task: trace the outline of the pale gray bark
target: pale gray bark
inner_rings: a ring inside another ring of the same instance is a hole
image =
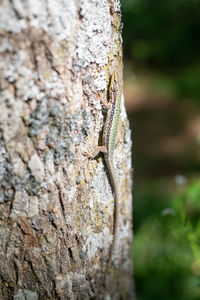
[[[101,156],[90,162],[83,152],[91,152],[98,143],[103,124],[103,115],[100,99],[106,99],[109,78],[115,68],[122,69],[120,25],[121,21],[119,0],[33,0],[2,0],[0,4],[0,60],[1,78],[0,118],[0,299],[96,299],[100,298],[111,299],[132,299],[132,276],[131,249],[132,234],[131,173],[131,142],[127,119],[123,103],[119,131],[115,154],[115,165],[119,177],[121,198],[120,205],[120,229],[113,264],[107,279],[107,286],[105,286],[104,277],[112,238],[113,218],[113,195],[105,164]]]

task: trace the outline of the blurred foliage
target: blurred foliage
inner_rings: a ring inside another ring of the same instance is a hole
[[[124,27],[123,30],[124,54],[125,58],[130,59],[134,62],[135,67],[144,68],[150,68],[164,73],[166,80],[170,81],[174,88],[174,90],[178,95],[187,97],[189,96],[197,99],[200,95],[200,41],[199,37],[200,27],[200,0],[195,0],[121,0]]]
[[[167,157],[161,157],[157,154],[152,157],[152,153],[147,151],[139,154],[136,150],[133,165],[140,174],[136,176],[136,185],[134,189],[134,275],[136,286],[136,295],[139,300],[169,299],[192,300],[200,299],[200,179],[194,179],[188,182],[185,177],[179,175],[173,180],[169,177]],[[123,42],[125,65],[125,69],[131,69],[136,75],[134,81],[138,77],[147,78],[153,85],[156,91],[163,90],[173,99],[186,99],[190,101],[194,99],[200,100],[200,0],[122,0]],[[142,113],[138,115],[137,110],[133,116],[134,120],[140,119],[140,128],[135,129],[139,132],[135,145],[137,149],[137,143],[148,148],[148,140],[152,138],[151,133],[160,135],[164,138],[163,124],[170,128],[177,125],[173,122],[178,114],[171,113],[152,108],[161,119],[165,118],[168,120],[163,123],[158,119],[153,120]],[[199,166],[195,159],[195,164],[191,165],[191,160],[177,155],[174,160],[179,162],[179,170],[191,177],[196,178]],[[173,169],[170,174],[175,174],[177,165],[169,162],[169,170]],[[162,131],[148,131],[147,127],[161,126]],[[163,168],[161,177],[156,172],[156,168]],[[145,177],[148,169],[150,173],[151,180]],[[154,167],[150,168],[152,158],[154,159]],[[167,164],[161,164],[159,159],[167,161]],[[200,133],[197,139],[197,144],[200,144]],[[169,136],[173,136],[171,132],[165,131]],[[159,141],[154,136],[154,141]],[[149,114],[153,113],[149,109]],[[171,126],[167,126],[170,121]]]
[[[183,176],[176,176],[176,187],[174,193],[163,196],[163,189],[166,188],[166,182],[157,181],[145,185],[146,189],[144,187],[137,190],[137,203],[135,207],[136,222],[138,230],[136,229],[134,240],[134,275],[136,279],[136,294],[139,300],[168,299],[195,300],[200,299],[200,200],[200,180],[195,180],[188,184]],[[144,216],[145,220],[140,217],[139,201],[143,202],[140,203],[143,207],[148,206],[148,216]],[[158,207],[155,203],[159,203]]]

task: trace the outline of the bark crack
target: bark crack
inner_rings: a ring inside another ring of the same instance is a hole
[[[36,282],[37,282],[39,286],[50,299],[52,295],[48,289],[44,287],[43,283],[40,279],[36,272],[31,260],[27,259],[27,257],[24,258],[24,259],[28,264],[32,273],[34,277]]]
[[[65,221],[65,208],[62,195],[62,191],[58,184],[56,184],[58,191],[59,201],[61,209],[62,214]]]

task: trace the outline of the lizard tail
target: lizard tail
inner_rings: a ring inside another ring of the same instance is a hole
[[[110,178],[112,185],[115,199],[114,200],[114,218],[113,223],[114,221],[113,230],[113,239],[112,244],[110,250],[109,256],[109,260],[107,265],[107,269],[106,274],[111,265],[113,256],[116,246],[117,238],[118,234],[119,220],[119,202],[120,198],[119,191],[119,185],[114,167],[110,160],[109,159],[109,163],[107,159],[107,164],[109,172]]]

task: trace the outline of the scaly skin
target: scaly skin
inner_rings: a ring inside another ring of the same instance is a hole
[[[121,89],[119,89],[117,85],[118,83],[114,73],[111,77],[109,89],[109,102],[103,103],[106,108],[108,109],[107,113],[106,120],[103,132],[102,146],[97,147],[95,151],[92,156],[92,158],[96,157],[99,152],[103,152],[109,173],[113,190],[115,195],[115,202],[114,223],[113,240],[112,245],[110,250],[110,254],[108,264],[106,270],[106,275],[112,261],[112,257],[115,249],[118,231],[119,217],[119,199],[120,201],[119,185],[115,170],[113,164],[113,156],[118,128],[119,120],[120,116],[121,98]]]
[[[113,242],[110,251],[110,255],[108,264],[107,269],[109,268],[112,260],[112,256],[115,249],[118,231],[119,217],[119,199],[120,201],[119,184],[118,179],[113,164],[113,156],[114,152],[117,133],[120,115],[121,99],[121,90],[119,95],[117,95],[119,91],[114,90],[113,92],[111,89],[111,107],[108,109],[106,121],[103,134],[103,142],[107,150],[107,151],[104,155],[107,166],[109,173],[113,189],[115,196],[115,206],[114,219],[114,223]],[[115,90],[115,86],[114,84],[114,88]]]

